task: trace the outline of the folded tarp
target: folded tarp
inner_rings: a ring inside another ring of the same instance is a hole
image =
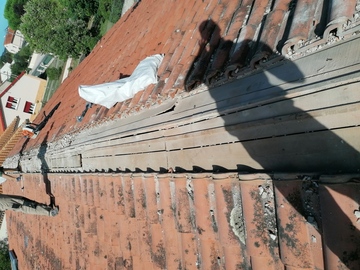
[[[139,63],[130,77],[120,79],[112,82],[95,85],[83,85],[79,86],[79,95],[88,102],[101,105],[110,108],[117,103],[131,98],[138,92],[144,89],[150,84],[154,84],[158,82],[157,71],[164,57],[162,54],[156,54],[146,58]]]

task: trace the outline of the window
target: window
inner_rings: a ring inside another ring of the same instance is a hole
[[[24,109],[24,112],[32,114],[35,112],[35,104],[31,102],[26,101]]]
[[[16,110],[17,108],[19,103],[19,99],[15,98],[11,96],[9,96],[7,100],[6,107],[7,108],[15,109]]]

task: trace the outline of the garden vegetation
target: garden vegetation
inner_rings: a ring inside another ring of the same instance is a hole
[[[123,4],[123,0],[24,0],[7,0],[5,8],[4,15],[13,31],[19,29],[25,37],[26,42],[30,45],[31,49],[43,54],[50,53],[64,59],[71,57],[75,58],[81,55],[87,55],[93,48],[101,37],[101,25],[109,22],[114,24],[120,17]]]

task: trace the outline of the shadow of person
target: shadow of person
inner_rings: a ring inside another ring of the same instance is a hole
[[[199,28],[201,39],[199,43],[199,52],[185,79],[185,89],[189,92],[201,84],[206,84],[217,111],[218,117],[222,118],[225,132],[222,137],[224,143],[232,143],[233,153],[229,155],[232,160],[225,161],[229,165],[228,170],[236,170],[242,173],[254,172],[311,173],[317,174],[358,173],[360,161],[360,156],[357,150],[346,141],[346,137],[337,125],[332,130],[316,119],[322,119],[324,123],[329,123],[336,112],[333,106],[326,106],[327,91],[311,91],[311,85],[307,85],[307,91],[303,91],[306,79],[296,64],[275,53],[271,47],[259,41],[253,40],[240,40],[235,43],[221,39],[221,30],[213,20],[203,21]],[[360,256],[358,248],[337,245],[332,241],[324,241],[328,247],[345,265],[351,266],[359,264]],[[343,211],[338,211],[334,221],[343,223],[353,227],[353,223]],[[214,87],[212,82],[225,77],[240,77],[223,85]],[[279,191],[285,197],[289,195],[278,181],[273,181],[274,189]],[[349,241],[360,242],[359,230],[355,228],[352,232]],[[344,252],[348,254],[357,254],[352,262],[344,259]],[[224,164],[222,160],[214,158],[212,166],[216,166],[217,162]],[[299,213],[303,213],[297,205],[292,205]],[[305,201],[300,205],[305,208]],[[321,225],[321,219],[316,222]]]
[[[54,113],[59,107],[61,103],[62,102],[60,102],[56,104],[50,112],[46,115],[44,111],[44,118],[37,126],[36,124],[36,129],[34,129],[38,132],[40,132],[46,125],[49,120],[53,115]]]
[[[55,197],[52,193],[51,184],[51,182],[48,177],[49,167],[47,162],[45,158],[45,156],[47,149],[47,140],[49,132],[48,132],[44,138],[40,146],[39,151],[37,155],[41,162],[41,173],[43,177],[43,181],[45,185],[46,194],[50,197],[50,204],[51,206],[55,206],[56,205],[55,201]]]
[[[58,108],[60,106],[61,102],[60,102],[46,115],[44,111],[43,113],[44,117],[42,121],[39,124],[31,123],[28,119],[26,124],[23,128],[23,134],[25,137],[35,139],[43,128],[45,127],[50,119]],[[53,124],[52,124],[50,129],[51,129]]]

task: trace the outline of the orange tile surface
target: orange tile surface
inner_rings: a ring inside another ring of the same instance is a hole
[[[68,174],[49,174],[51,189],[60,208],[60,214],[53,218],[37,216],[30,216],[8,212],[7,217],[10,246],[17,253],[20,269],[357,269],[360,262],[358,257],[359,223],[357,216],[360,200],[360,184],[354,181],[340,184],[323,184],[316,179],[292,178],[273,180],[275,176],[247,175],[247,180],[241,180],[244,175],[232,174]],[[20,190],[22,183],[7,181],[4,185],[4,192],[22,195],[44,203],[49,202],[42,176],[38,174],[24,174],[24,192]]]
[[[91,53],[79,65],[62,84],[44,108],[44,112],[48,112],[61,100],[61,105],[37,139],[29,141],[24,150],[29,150],[44,141],[45,135],[48,141],[54,141],[67,134],[77,132],[102,121],[127,116],[182,93],[184,88],[191,89],[203,82],[207,82],[210,87],[214,84],[228,82],[232,77],[247,73],[258,66],[265,67],[273,63],[275,59],[281,60],[280,53],[284,57],[299,57],[309,51],[316,51],[318,46],[322,47],[342,38],[356,34],[358,14],[354,0],[344,3],[340,0],[329,1],[298,1],[299,3],[287,0],[264,1],[254,0],[241,1],[224,0],[219,3],[215,1],[196,1],[192,0],[174,1],[143,0],[127,12],[98,43]],[[121,75],[130,75],[139,62],[146,57],[158,53],[165,53],[165,58],[159,69],[159,84],[150,86],[136,95],[133,99],[119,103],[109,110],[96,105],[90,109],[80,124],[76,119],[85,108],[85,101],[78,97],[78,86],[82,84],[90,85],[117,80]],[[11,154],[18,153],[25,141],[21,141]],[[34,122],[40,122],[43,114],[41,112]],[[319,40],[323,33],[331,36]],[[286,47],[292,52],[281,52]],[[340,23],[347,20],[346,27]],[[327,9],[332,16],[327,16]]]
[[[49,203],[48,191],[52,192],[60,209],[59,215],[53,218],[7,213],[10,246],[18,257],[20,269],[256,269],[360,269],[359,242],[360,193],[358,176],[339,184],[323,182],[319,176],[290,175],[276,176],[272,175],[227,173],[222,174],[208,173],[57,173],[41,174],[36,172],[23,174],[23,182],[15,182],[11,179],[4,184],[4,193],[19,194],[44,203]],[[126,117],[172,98],[205,82],[208,87],[227,83],[235,77],[252,72],[259,67],[265,68],[285,57],[294,58],[357,33],[358,26],[356,1],[344,1],[232,0],[189,0],[175,1],[143,0],[134,8],[129,10],[99,42],[94,49],[67,78],[44,108],[47,113],[60,101],[60,106],[38,137],[25,144],[21,139],[10,155],[34,149],[45,143],[57,141],[65,135],[76,133],[110,119]],[[159,69],[159,84],[148,87],[129,100],[117,104],[109,110],[96,105],[90,109],[81,123],[75,119],[84,109],[85,101],[79,98],[77,90],[80,84],[95,84],[117,80],[121,74],[130,75],[141,59],[156,53],[165,53],[165,58]],[[34,122],[41,121],[42,112]]]

